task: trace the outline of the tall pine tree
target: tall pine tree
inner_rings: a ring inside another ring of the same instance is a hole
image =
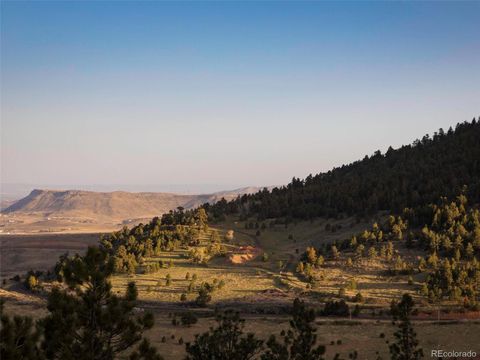
[[[394,319],[399,321],[398,329],[394,334],[395,342],[389,345],[391,360],[417,360],[424,357],[423,350],[418,347],[418,342],[416,334],[410,321],[410,317],[413,310],[414,303],[413,300],[409,294],[404,294],[401,301],[398,303],[392,303],[391,310]]]
[[[143,330],[153,327],[153,314],[147,313],[136,315],[134,311],[137,297],[137,291],[134,283],[129,284],[124,298],[112,294],[109,278],[114,269],[113,259],[104,251],[95,247],[90,247],[85,256],[77,256],[66,261],[62,270],[64,279],[69,289],[54,288],[49,295],[47,307],[50,313],[42,322],[44,329],[44,338],[42,347],[48,359],[71,360],[112,360],[123,354],[142,339]],[[138,359],[159,360],[161,358],[145,339],[140,344],[138,350],[132,353],[131,358]]]

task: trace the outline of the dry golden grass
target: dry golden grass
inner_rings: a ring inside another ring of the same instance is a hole
[[[99,234],[48,234],[26,235],[4,235],[0,236],[0,276],[2,279],[9,278],[17,274],[22,275],[29,270],[38,270],[45,271],[53,267],[57,261],[59,256],[67,252],[73,255],[78,252],[83,252],[88,246],[98,244]]]
[[[358,350],[358,358],[362,360],[378,358],[376,352],[384,358],[389,358],[388,347],[384,340],[393,339],[393,333],[396,329],[389,320],[375,321],[371,320],[355,321],[327,319],[317,319],[317,325],[318,343],[327,346],[326,358],[332,358],[337,352],[344,358],[348,358],[348,354],[354,350]],[[421,345],[428,359],[432,349],[456,350],[472,350],[480,354],[480,344],[479,340],[480,328],[480,321],[460,322],[446,322],[441,324],[430,321],[415,321],[414,325]],[[167,311],[154,310],[155,318],[155,326],[145,334],[166,360],[179,360],[185,357],[185,345],[180,345],[178,341],[181,337],[184,342],[194,341],[194,335],[207,331],[209,327],[216,325],[212,315],[200,315],[198,323],[188,327],[172,325],[172,319]],[[289,317],[284,315],[244,315],[245,321],[245,331],[255,333],[260,339],[267,339],[271,334],[279,335],[282,329],[288,329]],[[38,304],[25,302],[21,303],[7,301],[5,307],[6,313],[27,315],[37,319],[46,315],[45,308]],[[162,343],[162,337],[166,337],[166,342]],[[385,338],[380,337],[381,333],[385,334]],[[337,344],[337,340],[341,340],[341,344]],[[334,345],[330,345],[333,340]]]
[[[326,321],[318,321],[318,343],[327,345],[327,351],[326,358],[332,358],[337,353],[341,354],[343,358],[347,358],[350,352],[357,350],[359,355],[358,359],[376,359],[378,351],[383,358],[388,358],[388,346],[385,342],[386,339],[392,339],[395,328],[389,321],[375,322],[371,321],[363,322],[358,322],[354,325],[347,322],[340,324],[334,321],[328,320]],[[480,331],[480,323],[455,323],[444,325],[440,325],[429,322],[418,322],[415,326],[422,347],[428,359],[431,349],[448,349],[475,350],[480,354],[480,345],[478,341],[478,335]],[[191,327],[175,326],[171,325],[171,319],[164,314],[158,314],[155,326],[148,334],[153,343],[167,360],[176,360],[183,359],[185,352],[184,346],[179,345],[177,340],[181,337],[185,342],[194,340],[194,335],[205,331],[215,323],[212,318],[201,318],[198,323]],[[281,329],[287,329],[289,318],[284,316],[247,316],[245,330],[256,334],[259,338],[266,339],[272,334],[279,336]],[[164,335],[167,339],[165,344],[160,341]],[[383,332],[386,338],[379,338]],[[341,340],[341,344],[337,345],[337,340]],[[330,345],[333,340],[336,345]],[[171,339],[172,333],[176,338]]]
[[[216,227],[220,232],[220,239],[229,230],[234,230],[234,239],[225,243],[227,250],[233,253],[242,246],[256,246],[259,254],[268,253],[268,261],[264,262],[261,255],[243,264],[233,264],[225,257],[214,258],[207,264],[194,264],[186,258],[187,249],[171,252],[164,252],[160,256],[146,259],[146,263],[162,261],[166,264],[173,260],[174,268],[164,268],[153,274],[120,275],[114,276],[112,280],[115,291],[123,292],[128,281],[136,281],[141,300],[159,302],[179,302],[181,293],[186,293],[189,282],[184,278],[187,272],[198,275],[197,286],[205,281],[210,282],[223,280],[226,286],[213,294],[213,303],[243,300],[247,302],[272,294],[272,301],[278,300],[276,294],[271,290],[280,290],[288,292],[293,296],[301,295],[305,297],[314,299],[337,296],[340,288],[345,287],[349,280],[355,279],[359,287],[353,291],[346,288],[347,299],[360,291],[368,304],[375,306],[387,306],[392,299],[399,298],[404,292],[409,292],[420,300],[416,293],[423,279],[421,274],[414,277],[412,286],[408,284],[408,276],[386,276],[385,271],[388,266],[385,262],[364,260],[353,267],[345,267],[345,255],[338,261],[330,261],[321,269],[316,271],[316,277],[320,278],[313,289],[307,289],[307,284],[295,272],[295,267],[304,249],[311,245],[317,246],[326,242],[341,241],[360,231],[366,227],[367,223],[356,224],[352,219],[329,221],[320,219],[313,222],[302,222],[285,227],[278,225],[261,231],[261,236],[255,236],[256,230],[245,230],[245,223],[229,219]],[[24,273],[29,270],[46,270],[54,265],[60,255],[67,251],[72,254],[98,242],[98,234],[43,234],[45,235],[4,236],[0,237],[1,253],[1,274],[3,278]],[[333,233],[324,229],[327,222],[341,225],[341,229]],[[413,258],[416,254],[401,248],[402,255]],[[172,278],[172,284],[165,287],[165,278],[168,273]],[[196,297],[195,293],[187,294],[188,302]],[[203,234],[202,241],[207,242],[210,234]]]

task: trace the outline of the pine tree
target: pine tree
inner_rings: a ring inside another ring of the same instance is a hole
[[[322,264],[323,266],[325,261],[323,256],[321,255],[319,255],[316,260],[315,266],[318,268],[322,266]]]
[[[212,299],[211,294],[213,290],[212,286],[209,283],[205,282],[199,287],[198,291],[198,295],[195,301],[197,305],[201,307],[205,307],[211,300]]]
[[[143,338],[143,339],[139,345],[137,350],[132,353],[129,357],[129,360],[160,360],[164,359],[157,353],[157,349],[150,345],[150,342],[145,338]]]
[[[303,301],[296,299],[294,300],[292,312],[292,318],[290,321],[290,329],[285,332],[282,343],[278,342],[273,334],[267,342],[268,350],[261,356],[261,360],[322,360],[325,352],[325,346],[321,345],[316,345],[317,341],[316,328],[314,325],[315,317],[315,311],[306,307]]]
[[[338,259],[340,255],[340,250],[339,252],[338,248],[334,245],[333,244],[331,248],[332,256],[334,259]]]
[[[208,229],[208,216],[204,208],[199,208],[197,211],[196,216],[199,228],[204,231],[207,231]]]
[[[315,264],[317,259],[317,255],[316,251],[314,247],[307,247],[306,252],[307,261],[311,264]]]
[[[414,304],[413,300],[409,294],[404,294],[401,301],[398,303],[392,303],[391,310],[394,320],[399,320],[398,330],[394,334],[395,342],[390,345],[389,346],[391,356],[391,360],[417,360],[424,357],[422,349],[418,347],[418,341],[416,337],[416,334],[410,321],[410,317],[413,309]]]
[[[28,290],[33,291],[34,291],[38,288],[39,284],[38,278],[35,275],[32,271],[30,271],[25,281],[25,286]]]
[[[296,272],[302,274],[304,273],[304,264],[303,262],[299,262],[296,268]]]
[[[350,247],[353,249],[355,249],[357,245],[357,240],[356,236],[352,236],[350,243]]]
[[[153,315],[149,313],[136,316],[134,312],[137,296],[137,290],[134,283],[129,283],[124,297],[118,297],[111,292],[111,285],[108,279],[114,270],[113,260],[106,252],[94,247],[90,247],[85,256],[77,256],[67,261],[63,270],[65,282],[69,289],[54,288],[49,295],[47,307],[50,313],[42,322],[44,330],[44,337],[42,346],[48,359],[75,360],[111,360],[124,353],[141,340],[143,331],[153,326]],[[156,349],[149,347],[144,340],[133,359],[159,359],[159,356],[153,356]]]
[[[36,328],[32,319],[27,316],[15,316],[11,318],[6,314],[4,312],[4,305],[3,300],[0,300],[0,315],[1,319],[0,326],[0,358],[3,360],[40,360],[44,359],[43,353],[39,347],[38,343],[41,333],[38,328]]]
[[[231,311],[227,311],[216,316],[217,326],[202,334],[196,335],[193,343],[186,343],[186,349],[187,355],[185,360],[249,360],[254,358],[260,350],[262,345],[262,341],[255,338],[253,333],[243,334],[244,320],[240,318],[238,313]]]
[[[474,255],[474,249],[472,243],[468,243],[467,247],[465,251],[466,255],[469,258],[467,259],[472,259]]]

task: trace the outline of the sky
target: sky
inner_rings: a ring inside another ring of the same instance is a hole
[[[256,186],[287,184],[293,176],[302,178],[359,159],[375,151],[410,143],[424,135],[480,115],[480,29],[478,25],[480,2],[219,2],[91,1],[87,2],[1,1],[1,184],[25,184],[99,186],[130,190],[173,186],[177,190],[219,190],[249,185]]]

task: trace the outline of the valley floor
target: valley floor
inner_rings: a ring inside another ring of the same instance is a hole
[[[332,358],[337,352],[345,359],[351,351],[357,350],[359,359],[371,360],[377,358],[377,353],[385,359],[389,358],[388,345],[385,341],[393,338],[393,333],[396,329],[389,320],[353,320],[337,318],[318,318],[317,322],[319,343],[327,346],[327,358]],[[425,321],[417,320],[413,322],[426,358],[430,358],[430,351],[436,349],[462,351],[472,350],[480,354],[480,320],[448,321]],[[167,309],[154,309],[155,319],[155,326],[146,334],[166,360],[179,360],[185,357],[185,346],[178,343],[181,338],[184,342],[193,341],[195,334],[206,331],[215,324],[211,314],[203,314],[199,319],[198,323],[188,327],[172,325],[170,313]],[[288,328],[289,318],[285,315],[254,315],[244,314],[246,332],[254,332],[259,338],[266,339],[273,334],[279,335],[281,329]],[[29,315],[37,318],[46,314],[42,303],[34,303],[25,298],[14,301],[7,301],[6,312]],[[165,343],[161,340],[165,336]]]

